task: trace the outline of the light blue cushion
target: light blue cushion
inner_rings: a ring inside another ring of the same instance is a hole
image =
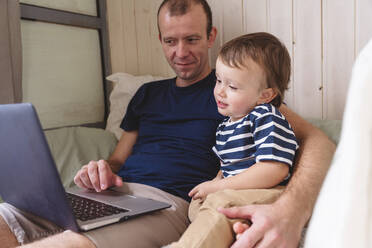
[[[339,141],[342,124],[342,121],[340,120],[329,120],[311,119],[306,119],[315,126],[321,129],[331,140],[337,144],[338,144]]]

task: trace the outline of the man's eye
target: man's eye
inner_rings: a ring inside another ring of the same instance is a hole
[[[230,85],[229,88],[232,90],[237,90],[237,88],[233,86]]]
[[[173,40],[164,40],[164,44],[165,43],[169,45],[171,45],[175,43],[175,41]]]
[[[218,79],[216,79],[217,84],[218,83],[221,83],[222,81]]]
[[[189,38],[188,41],[190,43],[195,43],[200,39],[196,38]]]

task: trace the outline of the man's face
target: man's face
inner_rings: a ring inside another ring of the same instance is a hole
[[[213,27],[209,40],[206,33],[207,27],[207,23],[206,16],[201,5],[193,5],[185,15],[171,16],[166,6],[162,8],[159,14],[159,28],[161,35],[159,36],[165,56],[169,64],[177,75],[177,86],[187,86],[192,84],[207,76],[210,72],[210,68],[208,54],[208,50],[213,44],[216,35],[216,31]]]

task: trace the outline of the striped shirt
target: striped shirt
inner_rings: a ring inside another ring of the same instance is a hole
[[[228,118],[223,121],[218,127],[216,133],[216,145],[212,148],[221,161],[221,167],[224,177],[232,176],[240,173],[256,163],[262,161],[274,161],[283,163],[288,165],[291,171],[294,158],[298,145],[293,131],[289,123],[276,107],[270,104],[263,104],[257,106],[247,115],[241,119],[233,122]],[[289,174],[285,180],[289,179]]]

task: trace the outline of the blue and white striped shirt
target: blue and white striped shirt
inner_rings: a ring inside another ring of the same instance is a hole
[[[293,131],[289,123],[276,107],[270,104],[263,104],[255,107],[248,115],[237,121],[231,123],[230,118],[225,119],[218,127],[216,133],[216,144],[213,148],[213,150],[221,160],[221,167],[224,177],[232,176],[240,173],[259,161],[275,161],[285,163],[291,168],[298,145]]]

